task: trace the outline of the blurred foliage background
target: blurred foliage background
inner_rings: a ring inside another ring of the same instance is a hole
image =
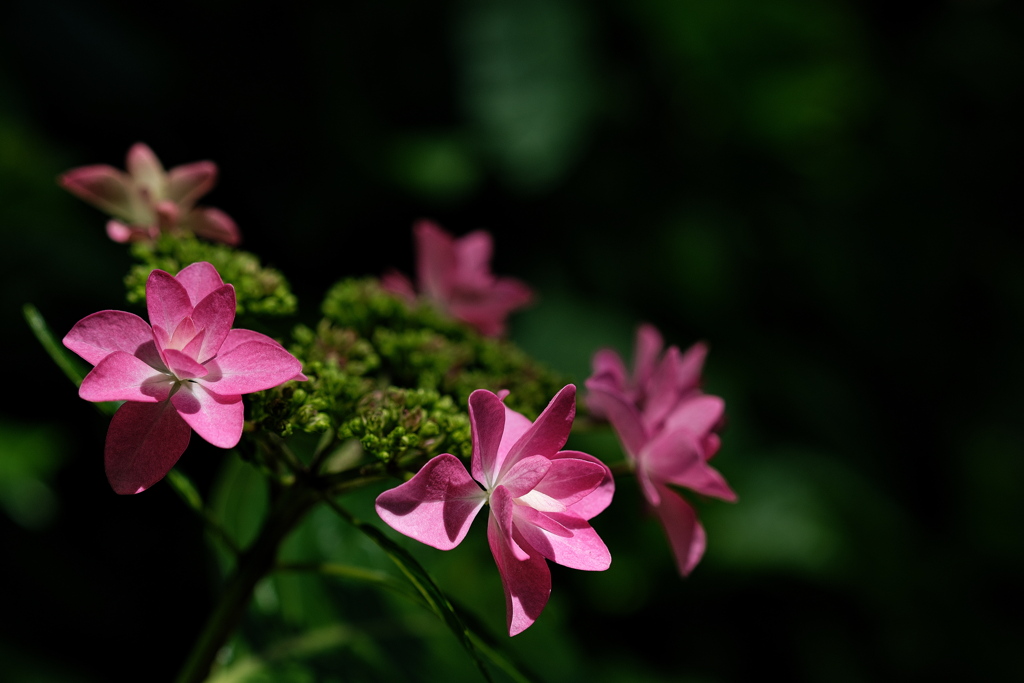
[[[237,219],[247,247],[289,276],[301,303],[295,322],[314,320],[321,295],[339,277],[413,268],[411,222],[429,216],[457,234],[486,227],[497,240],[495,272],[524,278],[541,294],[537,305],[513,318],[513,340],[582,384],[594,349],[609,345],[629,353],[636,323],[650,320],[674,343],[710,342],[706,389],[726,398],[730,421],[717,462],[741,500],[701,506],[710,547],[691,579],[679,580],[657,523],[645,517],[632,480],[622,479],[615,504],[594,522],[616,558],[608,573],[590,574],[554,569],[553,599],[534,628],[507,642],[499,581],[480,528],[450,554],[407,544],[446,589],[544,680],[742,682],[769,674],[793,681],[1004,680],[1019,668],[1021,576],[1024,569],[1021,316],[1024,312],[1020,186],[1024,8],[1008,0],[873,1],[815,0],[472,0],[314,3],[262,6],[231,0],[161,4],[108,0],[11,0],[0,23],[0,224],[8,240],[0,251],[6,387],[0,426],[0,660],[6,681],[169,680],[188,651],[212,601],[219,569],[197,522],[165,484],[132,498],[115,497],[103,477],[102,446],[107,420],[78,395],[31,337],[20,307],[33,302],[60,336],[88,312],[125,308],[121,279],[131,263],[125,249],[105,239],[103,215],[56,187],[57,173],[88,163],[122,164],[129,145],[145,140],[168,166],[209,158],[221,166],[221,184],[205,201]],[[478,680],[478,675],[441,624],[417,607],[346,581],[288,572],[261,586],[238,651],[235,680],[298,681]],[[260,485],[228,454],[194,439],[180,466],[241,533],[260,513]],[[315,515],[287,545],[288,558],[387,564],[332,517]],[[614,437],[598,432],[574,443],[613,462],[620,457]],[[352,506],[370,520],[373,491]]]

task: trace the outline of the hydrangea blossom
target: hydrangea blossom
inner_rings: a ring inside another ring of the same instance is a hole
[[[133,313],[112,310],[97,312],[79,321],[63,340],[64,345],[94,366],[80,386],[80,397],[90,401],[124,401],[111,420],[105,444],[105,468],[108,479],[117,494],[139,493],[163,478],[187,447],[192,429],[216,447],[231,448],[240,440],[244,419],[241,395],[274,387],[291,379],[305,380],[299,361],[269,336],[245,329],[232,329],[235,312],[234,286],[224,283],[216,269],[209,263],[199,262],[182,269],[176,277],[157,269],[150,274],[146,288],[149,323]]]
[[[708,462],[718,450],[721,441],[715,431],[724,420],[724,402],[718,397],[704,394],[699,390],[700,374],[707,348],[699,343],[683,354],[674,345],[662,354],[662,337],[652,326],[644,325],[638,330],[633,375],[627,376],[623,361],[614,351],[601,350],[593,358],[594,373],[587,381],[588,405],[594,415],[605,417],[611,422],[636,473],[642,493],[665,529],[680,573],[687,576],[702,558],[706,545],[706,535],[693,507],[669,485],[680,486],[703,495],[734,501],[736,496],[724,479]]]
[[[517,635],[532,624],[546,605],[551,589],[551,577],[545,558],[564,566],[586,570],[604,570],[610,566],[610,552],[588,521],[609,505],[614,487],[610,470],[596,458],[583,452],[560,450],[567,440],[575,414],[575,386],[563,387],[533,424],[524,416],[506,407],[499,396],[486,390],[477,390],[468,398],[473,444],[470,475],[461,461],[451,454],[442,454],[429,461],[411,480],[378,496],[375,509],[383,520],[398,531],[442,551],[452,549],[463,540],[474,518],[486,502],[490,504],[487,537],[505,590],[509,635]]]
[[[184,229],[204,238],[233,245],[240,243],[240,234],[234,221],[221,210],[195,206],[195,201],[211,190],[216,181],[218,167],[211,161],[202,161],[176,167],[167,172],[150,148],[141,142],[130,147],[126,160],[127,174],[108,165],[94,165],[76,168],[59,176],[60,185],[80,198],[116,218],[107,223],[107,233],[114,241],[123,242],[154,240],[161,233]]]
[[[456,239],[432,222],[421,220],[413,228],[417,251],[417,281],[420,294],[445,313],[472,326],[485,335],[498,336],[504,332],[506,318],[511,312],[528,304],[532,299],[532,292],[525,284],[515,278],[497,278],[490,271],[493,246],[491,235],[484,231],[476,231]],[[392,272],[385,275],[381,281],[384,288],[413,302],[416,298],[416,292],[410,280],[402,274]]]

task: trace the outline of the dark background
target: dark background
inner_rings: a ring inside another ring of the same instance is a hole
[[[105,419],[84,403],[32,338],[19,309],[32,301],[61,337],[80,317],[104,308],[125,308],[121,278],[131,263],[127,251],[103,236],[104,216],[56,187],[58,173],[88,163],[123,165],[124,152],[136,141],[147,142],[168,166],[212,158],[221,168],[221,184],[205,201],[236,218],[248,249],[287,274],[301,301],[298,320],[315,321],[319,296],[338,278],[412,267],[411,224],[430,216],[456,234],[486,227],[496,240],[495,271],[528,280],[540,293],[537,305],[512,319],[512,339],[582,384],[593,349],[610,344],[628,353],[636,323],[654,322],[672,343],[710,342],[706,389],[727,399],[729,423],[717,465],[739,493],[740,503],[701,505],[709,537],[706,559],[686,582],[674,575],[668,549],[627,478],[613,507],[595,522],[616,560],[600,577],[555,569],[553,601],[539,623],[510,645],[540,676],[554,680],[744,681],[771,674],[795,681],[1003,680],[1020,671],[1021,618],[1015,609],[1024,567],[1021,317],[1024,312],[1020,188],[1024,8],[1010,1],[856,2],[809,0],[518,0],[259,5],[229,0],[165,4],[14,0],[0,22],[0,261],[6,387],[0,428],[0,665],[14,681],[166,680],[178,669],[212,601],[211,563],[198,525],[166,485],[129,499],[112,495],[101,471]],[[439,583],[463,601],[464,570],[481,573],[488,607],[468,604],[500,634],[503,617],[495,570],[482,543],[437,566]],[[227,455],[195,439],[180,466],[208,493]],[[396,674],[362,663],[332,675],[298,665],[267,680],[385,680]],[[386,657],[416,652],[416,645],[379,636]],[[594,437],[588,447],[611,461],[620,457],[612,440]],[[532,656],[546,643],[558,653],[547,665]],[[402,676],[431,681],[428,667]]]

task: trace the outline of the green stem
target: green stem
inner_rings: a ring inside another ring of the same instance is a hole
[[[254,589],[258,582],[272,570],[280,544],[310,509],[318,502],[319,494],[303,486],[292,486],[284,489],[265,521],[258,537],[239,557],[234,573],[228,581],[196,644],[176,679],[177,683],[201,683],[206,680],[218,652],[224,645],[244,616]]]

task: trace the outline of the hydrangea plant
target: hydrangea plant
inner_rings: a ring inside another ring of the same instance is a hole
[[[434,548],[451,551],[465,539],[477,514],[488,505],[487,540],[504,590],[508,634],[515,637],[540,619],[553,587],[548,561],[589,572],[609,569],[616,551],[600,538],[601,517],[612,501],[616,476],[633,473],[647,502],[665,528],[680,574],[689,575],[705,552],[706,536],[693,507],[678,490],[733,501],[736,495],[708,461],[719,449],[725,402],[701,390],[701,371],[708,347],[699,343],[683,354],[649,325],[639,327],[633,372],[613,350],[596,352],[585,401],[578,402],[575,384],[532,359],[505,336],[509,314],[532,301],[533,293],[521,280],[491,273],[492,238],[481,230],[456,238],[432,222],[420,220],[412,229],[418,256],[415,280],[391,271],[380,278],[342,279],[324,295],[320,319],[279,336],[233,327],[237,312],[257,323],[295,312],[296,300],[284,275],[237,248],[241,233],[227,214],[194,203],[214,185],[217,169],[211,161],[165,169],[150,149],[141,143],[129,150],[126,173],[108,166],[84,166],[61,175],[60,185],[111,215],[107,236],[128,244],[137,262],[125,279],[128,303],[144,304],[149,321],[133,313],[109,309],[85,316],[64,336],[64,346],[94,367],[81,375],[35,313],[29,320],[50,354],[79,385],[80,396],[112,412],[104,453],[106,475],[115,493],[136,494],[157,485],[173,486],[234,554],[234,570],[177,681],[206,681],[221,649],[238,627],[259,582],[273,571],[281,544],[314,509],[328,509],[386,552],[410,581],[411,595],[442,619],[488,680],[488,661],[522,679],[526,676],[466,624],[477,622],[455,607],[429,573],[384,530],[389,528]],[[244,545],[219,526],[188,478],[174,467],[194,432],[213,445],[233,451],[271,486],[268,511],[253,539]],[[626,460],[609,465],[591,454],[566,449],[578,410],[589,413],[587,423],[609,422],[621,442]],[[345,496],[359,488],[375,491],[378,522],[359,520],[345,506]]]

